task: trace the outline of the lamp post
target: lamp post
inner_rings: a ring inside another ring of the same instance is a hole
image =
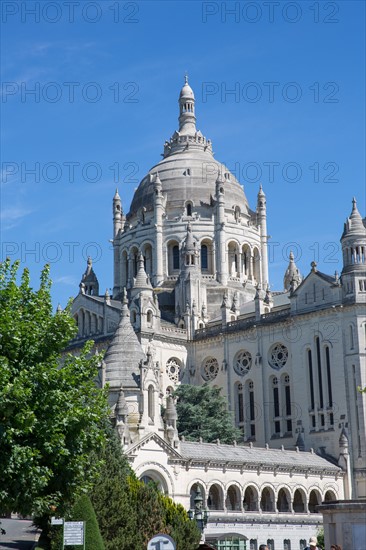
[[[194,509],[190,509],[188,512],[188,515],[191,520],[195,520],[200,531],[203,535],[204,528],[206,527],[208,519],[208,514],[207,509],[203,509],[203,499],[200,487],[198,484],[196,492],[196,495],[194,499]]]

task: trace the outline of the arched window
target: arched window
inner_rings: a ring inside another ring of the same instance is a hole
[[[273,411],[273,418],[274,434],[280,435],[281,431],[280,410],[279,392],[278,381],[278,377],[272,377],[272,389]]]
[[[149,327],[152,327],[153,317],[152,311],[150,310],[148,310],[146,316],[147,314],[147,323]]]
[[[187,202],[186,205],[186,215],[190,217],[192,216],[192,204],[191,202]]]
[[[265,512],[270,512],[274,511],[274,496],[273,492],[270,488],[266,487],[262,490],[260,505],[262,511]]]
[[[258,494],[257,490],[253,487],[247,487],[244,494],[243,507],[245,511],[258,511]]]
[[[204,270],[208,270],[208,248],[206,244],[203,244],[201,247],[201,269]]]
[[[353,327],[351,324],[349,327],[349,337],[350,345],[350,349],[353,349],[354,347],[354,336]]]
[[[300,490],[298,489],[297,488],[294,494],[293,505],[293,509],[295,513],[304,513],[305,511],[305,501],[304,496]]]
[[[326,366],[327,379],[328,399],[328,406],[331,407],[333,406],[332,391],[331,368],[330,361],[330,351],[329,346],[326,346],[325,350]],[[334,420],[333,413],[330,413],[330,424],[332,425],[334,424]]]
[[[282,375],[281,379],[282,383],[283,394],[284,400],[284,410],[283,412],[285,416],[285,430],[287,434],[292,434],[292,419],[290,418],[292,413],[291,408],[291,398],[290,381],[290,377],[287,375]]]
[[[280,489],[278,494],[277,503],[277,508],[278,512],[287,512],[290,510],[289,501],[286,491],[284,489]]]
[[[153,422],[154,418],[155,409],[154,396],[154,388],[151,384],[148,388],[148,415],[149,417]]]
[[[223,508],[223,498],[222,491],[221,487],[216,484],[215,484],[210,487],[208,498],[207,501],[207,505],[210,510],[222,510]]]
[[[314,410],[315,406],[314,384],[313,363],[312,356],[312,352],[309,348],[307,351],[308,366],[309,380],[310,394],[310,398],[311,410]],[[313,416],[314,420],[316,419]]]
[[[336,496],[334,492],[330,490],[329,490],[327,491],[326,491],[324,499],[325,502],[328,502],[337,500]]]
[[[316,506],[317,506],[320,504],[321,500],[318,492],[314,490],[312,490],[310,494],[309,499],[308,508],[310,513],[318,513],[318,510],[316,510]]]
[[[179,257],[179,247],[178,245],[174,245],[172,250],[173,256],[173,268],[174,270],[178,270],[180,266]]]
[[[240,510],[240,493],[238,487],[234,485],[231,485],[228,489],[226,499],[226,507],[228,511],[236,511]]]

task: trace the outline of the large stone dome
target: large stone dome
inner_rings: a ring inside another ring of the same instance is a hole
[[[143,206],[148,211],[153,209],[154,180],[157,172],[162,183],[162,191],[167,197],[168,210],[180,209],[184,207],[186,201],[190,200],[196,208],[212,205],[212,199],[215,195],[215,185],[219,172],[224,180],[226,203],[232,207],[238,206],[243,215],[249,215],[248,208],[248,203],[242,187],[234,176],[225,165],[214,159],[211,141],[206,139],[196,127],[194,92],[187,94],[186,91],[191,89],[186,81],[180,93],[179,100],[180,109],[179,124],[179,131],[176,131],[170,140],[165,142],[163,158],[160,162],[153,166],[139,184],[132,201],[128,217],[134,216]]]
[[[162,190],[167,196],[167,208],[179,209],[184,207],[186,201],[191,200],[196,207],[210,205],[215,194],[215,182],[220,171],[224,180],[226,200],[230,206],[239,206],[243,215],[248,214],[248,203],[242,187],[225,165],[214,159],[211,153],[197,149],[182,151],[177,151],[171,154],[152,167],[140,183],[135,193],[131,204],[129,216],[136,214],[140,208],[144,207],[148,210],[153,210],[154,178],[157,172],[162,183]]]

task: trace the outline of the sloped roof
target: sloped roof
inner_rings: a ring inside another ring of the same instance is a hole
[[[305,469],[330,470],[334,472],[341,471],[341,469],[323,458],[314,453],[308,452],[300,452],[287,450],[240,446],[210,443],[202,443],[183,441],[180,444],[180,453],[184,459],[189,460],[236,463],[241,464],[245,463],[249,464],[259,464],[270,467],[279,466],[286,469],[293,468]]]

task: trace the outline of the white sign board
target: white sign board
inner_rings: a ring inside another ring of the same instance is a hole
[[[147,550],[176,550],[176,545],[174,541],[169,535],[163,534],[156,534],[148,543]]]
[[[51,525],[62,525],[64,520],[62,519],[64,518],[61,518],[51,517]]]
[[[64,521],[64,546],[73,545],[84,545],[84,522],[68,522]]]

